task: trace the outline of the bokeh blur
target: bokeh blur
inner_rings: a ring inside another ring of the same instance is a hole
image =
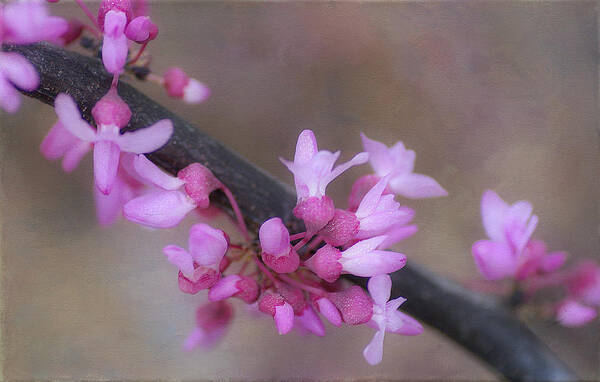
[[[390,144],[400,140],[417,152],[416,171],[435,177],[450,193],[445,199],[400,202],[416,208],[420,233],[397,246],[410,260],[460,282],[478,277],[469,250],[474,241],[484,237],[479,214],[480,194],[489,187],[508,201],[530,200],[541,221],[534,236],[546,240],[551,249],[569,251],[571,264],[583,257],[599,258],[600,146],[598,136],[598,35],[596,2],[222,2],[165,2],[152,2],[152,17],[160,28],[159,38],[150,45],[154,69],[159,73],[176,64],[212,88],[212,97],[203,105],[189,106],[168,98],[159,87],[123,78],[267,171],[291,184],[292,177],[276,158],[292,156],[297,134],[306,127],[315,130],[321,148],[341,150],[345,159],[361,149],[359,132]],[[237,315],[230,333],[213,352],[183,352],[181,343],[194,325],[194,309],[205,300],[203,292],[194,297],[178,292],[175,271],[160,252],[165,244],[185,245],[189,226],[198,218],[189,218],[177,230],[151,231],[122,220],[110,228],[100,228],[95,220],[92,192],[91,156],[72,174],[62,173],[59,163],[46,162],[39,153],[38,145],[56,118],[51,107],[28,99],[16,115],[1,114],[1,183],[4,380],[59,379],[335,379],[382,378],[404,380],[497,380],[484,364],[430,327],[421,337],[387,336],[383,363],[369,368],[360,354],[374,332],[369,327],[333,329],[323,338],[277,335],[271,319],[249,315],[242,304],[236,304]],[[566,329],[530,310],[521,316],[543,340],[585,379],[600,379],[598,343],[600,338],[599,322],[577,329]],[[341,206],[354,179],[369,170],[365,165],[341,177],[329,188]],[[72,2],[51,5],[56,13],[84,18]]]

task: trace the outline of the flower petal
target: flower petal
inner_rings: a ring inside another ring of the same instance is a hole
[[[363,164],[368,162],[369,157],[366,152],[362,152],[357,154],[349,161],[336,166],[331,172],[321,186],[323,194],[325,193],[325,188],[327,185],[329,183],[351,167]]]
[[[63,92],[56,97],[54,105],[56,113],[60,121],[68,131],[79,139],[90,142],[94,141],[96,137],[96,131],[86,122],[81,117],[80,112],[72,98]]]
[[[377,276],[371,277],[368,282],[368,290],[375,304],[379,306],[383,308],[388,301],[390,297],[392,282],[390,276],[386,274],[382,274]]]
[[[383,236],[379,236],[365,240],[360,241],[344,251],[343,252],[343,257],[349,259],[363,256],[370,252],[374,250],[384,241],[386,237],[382,235]]]
[[[259,238],[262,251],[277,257],[285,255],[289,253],[291,248],[290,241],[290,234],[280,218],[274,217],[264,222],[259,229]]]
[[[17,91],[11,83],[0,73],[0,107],[8,113],[13,113],[17,111],[21,104],[21,100],[19,95]]]
[[[219,264],[221,260],[227,251],[228,247],[228,243],[222,230],[213,228],[206,224],[201,223],[191,226],[188,245],[191,255],[198,264],[208,266],[208,265]]]
[[[168,119],[163,119],[148,127],[131,132],[124,133],[117,138],[117,142],[121,148],[122,151],[140,154],[149,153],[157,150],[167,143],[173,132],[173,127],[172,122]]]
[[[378,205],[381,198],[383,192],[387,186],[390,176],[386,175],[386,176],[380,179],[365,195],[362,199],[356,211],[356,217],[360,219],[370,215],[374,212]]]
[[[504,228],[504,218],[508,211],[509,207],[493,190],[486,190],[482,196],[481,207],[482,218],[484,227],[489,238],[496,241],[505,241]]]
[[[357,276],[366,277],[370,277],[394,272],[405,266],[407,260],[405,255],[397,252],[373,250],[364,256],[348,259],[350,260],[344,259],[344,255],[340,260],[344,272],[350,273]]]
[[[472,252],[477,266],[481,274],[488,280],[497,280],[514,275],[517,269],[517,259],[510,247],[506,244],[499,242],[484,240],[473,243]]]
[[[579,303],[573,300],[568,300],[561,304],[557,312],[557,318],[561,325],[568,327],[576,327],[584,325],[596,318],[597,314],[596,310],[592,308]]]
[[[395,177],[390,180],[390,187],[394,193],[413,199],[417,199],[439,197],[448,195],[447,191],[439,185],[439,183],[429,176],[421,174],[412,173]]]
[[[305,130],[300,133],[298,139],[294,159],[294,163],[300,165],[305,163],[311,160],[315,156],[318,151],[318,148],[316,138],[314,134],[311,130]]]
[[[151,183],[165,190],[177,190],[185,184],[183,180],[168,174],[163,171],[143,155],[141,154],[135,156],[133,160],[133,166],[136,172],[142,179]]]
[[[104,37],[102,51],[102,60],[105,67],[108,72],[114,74],[120,74],[125,65],[128,53],[127,37],[125,35],[125,27],[127,23],[127,19],[126,14],[120,11],[111,10],[106,13],[104,23]]]
[[[162,191],[147,194],[134,199],[128,202],[124,207],[123,214],[129,220],[147,226],[158,228],[170,228],[176,226],[189,212],[193,210],[196,206],[185,194],[179,191]]]
[[[285,301],[283,305],[279,305],[275,307],[275,311],[274,318],[276,326],[280,335],[286,334],[290,332],[293,327],[294,323],[294,312],[292,306]]]
[[[374,171],[380,176],[384,176],[390,173],[394,170],[394,159],[390,153],[388,147],[381,142],[369,139],[365,134],[361,133],[361,139],[365,150],[369,155],[369,161]]]
[[[296,316],[295,318],[300,325],[312,333],[322,338],[325,334],[325,329],[322,322],[313,309],[310,305],[306,305],[306,306],[302,314]]]
[[[412,317],[404,313],[394,309],[394,310],[385,311],[389,314],[386,317],[387,323],[386,330],[393,333],[398,334],[412,336],[421,334],[424,330],[422,325],[418,321]]]
[[[195,270],[192,257],[186,250],[178,246],[174,245],[170,245],[163,248],[163,252],[167,258],[168,261],[179,269],[185,277],[189,279],[193,279]]]
[[[63,170],[68,173],[74,170],[78,165],[83,157],[89,152],[92,147],[91,143],[83,141],[79,141],[79,143],[74,146],[66,152],[63,158],[62,165]]]
[[[371,341],[365,348],[363,351],[363,355],[366,361],[371,365],[375,365],[379,364],[382,360],[383,354],[383,341],[384,343],[385,330],[378,330],[373,337]]]
[[[111,191],[117,173],[120,155],[120,150],[118,145],[110,141],[97,141],[94,146],[94,176],[96,185],[102,193],[108,195]]]
[[[59,120],[52,127],[43,140],[40,146],[40,151],[45,158],[50,160],[57,159],[65,155],[66,152],[77,144],[79,140],[65,128]]]
[[[183,91],[183,102],[190,104],[196,104],[201,103],[207,100],[211,93],[210,88],[206,85],[196,79],[190,78],[188,83],[185,87]]]
[[[553,252],[546,255],[540,262],[540,267],[543,272],[548,273],[553,272],[557,270],[564,265],[567,257],[567,252]]]
[[[342,318],[339,311],[332,302],[328,299],[323,297],[318,299],[315,303],[317,306],[319,311],[329,322],[335,326],[340,327],[342,322]]]
[[[29,61],[19,53],[0,53],[0,69],[7,79],[19,88],[27,91],[31,91],[37,88],[39,84],[39,77],[37,71]]]
[[[226,299],[234,295],[240,291],[236,284],[241,280],[240,276],[233,274],[220,279],[215,285],[210,288],[208,295],[208,299],[211,301],[218,301]]]
[[[414,224],[406,226],[402,224],[398,224],[391,227],[384,233],[386,239],[378,245],[377,249],[381,250],[385,250],[390,248],[399,242],[413,235],[418,231],[418,227]]]

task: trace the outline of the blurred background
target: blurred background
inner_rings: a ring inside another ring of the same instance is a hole
[[[533,237],[544,239],[552,250],[568,250],[571,264],[581,257],[600,258],[598,206],[600,163],[598,131],[598,40],[596,2],[463,2],[459,3],[315,2],[189,2],[152,2],[152,18],[160,26],[159,38],[149,46],[157,74],[175,64],[213,89],[209,101],[193,107],[168,98],[160,87],[123,78],[267,171],[292,185],[292,177],[276,158],[291,158],[299,131],[313,128],[322,149],[341,150],[344,161],[361,149],[359,132],[390,145],[399,140],[417,152],[416,171],[433,176],[450,192],[447,198],[400,202],[416,208],[420,233],[397,246],[409,259],[458,282],[478,277],[470,252],[471,243],[485,236],[480,220],[479,203],[483,190],[493,188],[507,201],[530,200],[541,221]],[[177,288],[175,271],[160,252],[165,244],[187,245],[187,230],[198,218],[189,218],[177,230],[151,231],[122,220],[108,229],[96,225],[92,193],[91,155],[70,175],[61,172],[60,164],[44,161],[37,147],[57,117],[49,106],[27,99],[17,115],[1,114],[1,174],[4,379],[38,379],[352,379],[378,377],[403,380],[497,380],[482,363],[430,327],[419,337],[387,336],[383,363],[369,368],[360,355],[374,333],[369,327],[332,328],[325,338],[277,335],[272,320],[247,314],[242,304],[236,304],[236,317],[228,337],[212,352],[183,352],[181,343],[194,326],[194,309],[205,300],[205,294],[183,295]],[[579,329],[566,329],[528,312],[522,319],[584,379],[600,379],[598,344],[600,333],[598,322]],[[328,189],[341,206],[355,177],[370,171],[365,165],[342,176]],[[85,18],[71,2],[50,5],[56,14]]]

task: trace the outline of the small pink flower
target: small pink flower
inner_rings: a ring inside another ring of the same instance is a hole
[[[371,320],[373,313],[373,301],[365,292],[362,288],[356,285],[354,285],[340,292],[329,293],[327,296],[328,300],[332,302],[339,311],[344,322],[350,325],[357,325],[366,323]]]
[[[160,189],[129,201],[124,208],[124,215],[127,219],[136,223],[156,228],[170,228],[176,226],[188,213],[196,208],[207,208],[209,204],[209,196],[211,192],[223,186],[207,168],[198,163],[191,164],[179,172],[177,178],[164,172],[142,155],[140,155],[134,159],[134,166],[138,174],[147,182]]]
[[[163,74],[163,84],[169,96],[181,99],[185,102],[191,104],[197,104],[205,101],[210,95],[210,89],[203,83],[187,76],[183,70],[177,67],[171,67]]]
[[[546,244],[540,240],[532,240],[525,246],[515,277],[516,280],[523,280],[536,275],[541,275],[554,272],[560,268],[565,262],[568,255],[564,252],[554,252],[548,253]]]
[[[16,112],[21,103],[21,99],[16,88],[28,91],[35,90],[39,84],[39,77],[37,72],[31,63],[18,53],[7,52],[0,52],[0,107],[7,112],[12,113]]]
[[[0,22],[2,31],[0,31],[0,39],[7,43],[18,44],[29,44],[45,40],[50,41],[55,41],[68,30],[68,25],[67,21],[59,17],[49,15],[47,9],[46,4],[42,2],[30,0],[31,1],[14,1],[0,7]]]
[[[63,93],[59,94],[55,101],[55,110],[63,127],[78,139],[85,142],[94,143],[94,173],[96,185],[102,193],[106,194],[110,193],[116,177],[121,152],[129,152],[138,154],[152,152],[163,146],[169,139],[173,130],[172,122],[166,119],[157,122],[149,127],[132,132],[120,134],[120,129],[126,125],[131,115],[128,106],[117,96],[115,88],[111,89],[95,106],[92,113],[98,125],[97,129],[92,128],[88,123],[83,120],[77,106],[71,97]]]
[[[223,231],[211,227],[205,224],[195,224],[190,230],[188,247],[189,252],[182,248],[175,245],[170,245],[164,248],[163,251],[169,261],[179,269],[179,285],[181,290],[186,293],[195,294],[200,290],[209,288],[216,284],[220,276],[220,264],[228,249],[228,241]]]
[[[423,328],[420,323],[413,318],[403,313],[398,311],[399,306],[407,299],[401,297],[388,301],[390,297],[392,283],[391,278],[387,275],[378,275],[370,279],[368,283],[368,289],[374,303],[373,308],[373,314],[368,324],[377,330],[372,340],[364,349],[363,354],[367,362],[373,366],[381,362],[383,355],[383,344],[385,331],[404,335],[418,335],[423,332]]]
[[[210,348],[216,345],[224,336],[233,318],[233,309],[231,305],[225,301],[210,302],[199,307],[196,312],[196,327],[187,338],[184,343],[184,349],[190,351],[199,346],[205,348]]]
[[[381,178],[389,174],[390,176],[389,187],[394,193],[409,198],[416,199],[446,196],[447,192],[431,177],[413,172],[416,153],[412,150],[407,150],[402,142],[397,142],[393,147],[389,148],[382,143],[368,138],[363,134],[361,134],[364,150],[369,153],[369,161],[377,176]]]
[[[125,33],[126,37],[131,40],[137,43],[141,44],[146,43],[156,38],[158,34],[158,27],[152,22],[148,16],[140,16],[133,19],[127,26]]]
[[[290,244],[290,237],[287,229],[280,218],[275,217],[264,222],[259,229],[259,237],[262,250],[262,258],[266,265],[278,273],[290,273],[296,271],[300,262],[299,257]]]
[[[331,283],[338,279],[342,273],[349,273],[357,276],[368,277],[394,272],[402,268],[406,263],[406,255],[397,252],[377,250],[378,246],[386,239],[386,236],[378,236],[367,240],[360,241],[344,251],[341,251],[330,245],[326,245],[321,248],[309,259],[304,264],[324,280]]]
[[[490,240],[482,240],[473,244],[472,251],[476,264],[481,274],[488,280],[496,280],[516,275],[521,260],[522,253],[538,223],[538,217],[532,214],[532,205],[526,201],[520,201],[509,206],[494,191],[486,190],[483,195],[481,206],[483,225]]]
[[[314,233],[321,229],[334,215],[334,206],[330,198],[325,195],[327,185],[350,167],[368,162],[368,154],[360,153],[346,163],[333,167],[341,152],[332,153],[325,150],[319,151],[314,133],[310,130],[303,130],[299,136],[293,162],[280,158],[283,164],[293,173],[298,200],[298,204],[294,210],[296,217],[303,219],[309,232]]]
[[[574,299],[578,299],[588,305],[596,306],[600,307],[600,266],[595,261],[587,260],[577,265],[567,280],[567,286],[569,295]]]

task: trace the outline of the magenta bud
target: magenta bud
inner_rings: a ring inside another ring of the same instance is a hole
[[[329,245],[325,245],[318,250],[311,258],[305,261],[305,265],[322,279],[330,283],[331,283],[337,280],[342,272],[343,267],[339,260],[342,255],[341,251]]]
[[[209,196],[213,191],[222,187],[221,183],[213,174],[209,169],[199,163],[193,163],[178,172],[177,176],[185,182],[185,190],[188,196],[196,203],[199,208],[208,208],[210,201]]]
[[[241,280],[236,283],[236,287],[238,288],[239,292],[234,296],[239,298],[248,304],[254,303],[258,298],[259,293],[259,289],[258,285],[254,279],[244,276],[240,276]]]
[[[103,32],[104,28],[104,20],[107,13],[112,10],[115,11],[119,11],[123,12],[126,16],[128,23],[132,17],[132,6],[130,0],[102,0],[101,4],[98,11],[98,25]]]
[[[163,76],[164,86],[170,96],[176,98],[182,98],[184,95],[184,88],[189,84],[190,79],[183,70],[177,67],[171,67],[165,72]]]
[[[261,312],[271,315],[274,318],[279,334],[287,334],[293,328],[294,320],[294,311],[291,305],[279,294],[265,293],[259,302],[258,307]]]
[[[131,112],[128,106],[118,95],[116,88],[111,88],[95,105],[92,110],[92,114],[97,125],[115,125],[121,128],[127,125],[131,117]]]
[[[340,246],[349,242],[355,237],[359,230],[360,222],[354,213],[352,212],[336,209],[333,218],[319,231],[319,235],[329,244],[335,247]]]
[[[125,34],[127,38],[140,44],[146,43],[156,38],[158,34],[158,28],[151,20],[148,16],[140,16],[135,18],[128,24],[126,29]]]
[[[332,199],[327,196],[324,196],[320,198],[312,196],[299,202],[293,210],[294,215],[298,218],[303,220],[309,233],[316,233],[322,228],[334,217],[335,209]]]
[[[345,323],[352,325],[356,325],[365,323],[369,321],[373,314],[373,304],[372,300],[361,287],[355,285],[343,291],[329,294],[328,297],[342,314],[342,318]]]

